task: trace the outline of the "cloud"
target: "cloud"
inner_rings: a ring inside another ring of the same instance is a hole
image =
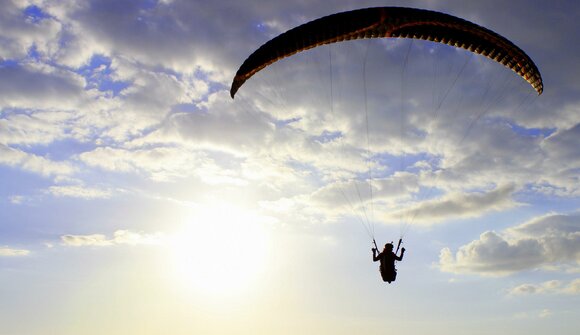
[[[572,294],[580,294],[580,279],[576,279],[569,283],[564,290],[565,293]]]
[[[50,144],[55,141],[64,139],[68,136],[67,131],[71,128],[67,127],[66,120],[71,116],[64,112],[41,112],[27,113],[17,112],[11,113],[6,111],[0,121],[0,143],[8,145],[14,144],[19,145]]]
[[[131,245],[146,244],[158,244],[162,241],[163,235],[160,233],[150,234],[146,234],[133,232],[126,230],[117,230],[114,234],[113,240],[115,244],[127,244]]]
[[[462,273],[475,273],[485,275],[501,275],[510,274],[515,272],[533,268],[541,264],[542,247],[536,240],[525,240],[510,244],[495,232],[489,231],[482,234],[479,239],[468,244],[460,248],[454,256],[449,248],[441,249],[440,260],[440,269],[445,272]]]
[[[209,154],[202,151],[191,150],[183,147],[160,147],[129,150],[119,148],[101,147],[92,151],[82,153],[78,159],[89,166],[120,173],[142,174],[155,181],[173,181],[191,178],[197,178],[208,184],[222,184],[243,185],[247,183],[235,168],[238,164],[235,159],[228,161],[228,155],[222,155],[218,153]]]
[[[247,16],[253,7],[230,1],[204,4],[198,2],[184,1],[158,2],[153,5],[142,6],[139,2],[121,3],[114,1],[73,1],[69,0],[56,3],[43,4],[43,9],[59,21],[69,23],[64,26],[62,35],[65,41],[57,55],[57,60],[68,66],[76,67],[90,59],[91,54],[101,54],[129,59],[146,67],[162,67],[175,72],[192,73],[200,68],[216,77],[225,78],[224,72],[229,79],[233,71],[230,59],[244,42],[236,39],[231,29],[231,22]],[[239,30],[250,32],[241,24]]]
[[[25,57],[31,48],[42,54],[49,54],[55,47],[58,42],[58,34],[63,26],[58,20],[49,17],[39,20],[35,20],[22,14],[28,4],[24,1],[12,1],[10,0],[2,2],[2,10],[0,13],[0,41],[2,41],[2,48],[0,48],[0,59],[17,59]]]
[[[55,196],[60,197],[68,197],[88,199],[106,199],[112,197],[114,193],[118,193],[118,191],[115,192],[111,190],[96,188],[87,187],[75,185],[70,185],[66,186],[50,186],[47,192]]]
[[[553,187],[551,193],[562,196],[575,196],[580,195],[580,179],[579,175],[580,167],[580,153],[578,149],[578,138],[580,138],[580,120],[570,128],[561,129],[545,139],[542,143],[542,148],[546,153],[546,159],[544,165],[545,171],[552,171],[546,175],[545,181],[549,182]]]
[[[520,205],[511,198],[515,189],[514,185],[502,185],[488,192],[466,193],[460,192],[448,194],[440,198],[424,201],[409,207],[387,213],[387,216],[394,219],[399,218],[413,218],[413,222],[428,224],[453,219],[479,217],[485,213],[492,211],[499,211]]]
[[[223,91],[219,93],[210,95],[208,101],[197,105],[193,104],[187,105],[189,112],[176,112],[169,116],[159,128],[146,137],[131,143],[131,145],[141,145],[149,143],[180,143],[197,148],[224,151],[244,155],[261,149],[265,146],[277,144],[272,142],[275,128],[271,118],[264,113],[246,111],[238,106],[232,106],[230,97]]]
[[[373,200],[378,202],[395,198],[404,197],[408,196],[410,193],[418,191],[417,177],[408,173],[397,173],[389,178],[376,178],[371,181],[367,180],[358,180],[338,181],[334,183],[330,183],[315,191],[310,197],[309,202],[327,208],[346,207],[352,204],[356,206],[361,205],[368,205]]]
[[[568,214],[549,214],[535,218],[527,222],[505,230],[502,234],[491,231],[484,232],[478,240],[473,241],[459,248],[455,255],[448,247],[441,250],[439,261],[439,266],[442,271],[460,274],[467,273],[494,276],[501,276],[523,271],[538,269],[551,270],[561,270],[578,269],[580,262],[580,213]],[[536,290],[536,287],[527,286],[520,289]]]
[[[6,66],[0,66],[0,107],[7,108],[34,109],[57,110],[70,110],[81,106],[84,98],[91,96],[84,90],[85,82],[84,78],[72,72],[47,65],[39,64],[22,64],[24,65]]]
[[[116,230],[111,238],[103,234],[79,235],[64,235],[60,237],[64,245],[76,247],[93,246],[104,247],[102,246],[124,245],[159,244],[162,240],[162,235],[158,233],[156,234],[146,234],[133,232],[126,230]]]
[[[508,294],[514,296],[534,295],[539,294],[563,294],[576,295],[580,294],[580,279],[575,279],[567,283],[557,280],[553,280],[538,284],[522,284],[512,288],[509,290]]]
[[[11,204],[18,205],[23,204],[26,198],[24,196],[18,195],[14,195],[9,197],[9,201]]]
[[[24,170],[46,176],[71,175],[76,169],[73,165],[68,162],[59,162],[50,160],[46,158],[9,147],[0,143],[0,164],[19,167]]]
[[[61,236],[61,239],[65,245],[78,247],[83,246],[108,246],[113,245],[113,242],[106,237],[105,235],[101,234],[93,234],[91,235],[65,235]]]
[[[333,221],[341,217],[358,217],[362,220],[366,217],[371,217],[371,210],[376,218],[383,212],[388,212],[399,203],[409,199],[412,193],[418,191],[417,179],[415,175],[404,172],[398,172],[388,178],[374,178],[371,184],[367,179],[357,180],[343,177],[348,173],[342,174],[338,173],[328,176],[329,181],[320,186],[321,182],[301,182],[311,171],[306,170],[302,176],[294,170],[294,175],[286,173],[274,180],[275,185],[281,187],[281,192],[272,193],[272,197],[278,194],[286,195],[274,200],[260,201],[260,205],[263,209],[271,211],[280,217],[282,221],[323,222]]]
[[[9,257],[26,256],[30,254],[30,251],[25,249],[15,249],[7,247],[0,247],[0,257]]]

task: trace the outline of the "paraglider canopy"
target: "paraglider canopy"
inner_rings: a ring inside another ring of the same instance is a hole
[[[421,9],[397,7],[375,7],[343,12],[320,18],[292,29],[272,39],[260,47],[246,59],[237,72],[233,80],[230,92],[232,99],[244,83],[256,73],[270,64],[299,52],[319,46],[348,40],[368,38],[407,38],[427,40],[446,44],[468,50],[474,53],[483,55],[511,69],[524,79],[541,95],[543,88],[542,78],[535,64],[525,52],[504,37],[490,30],[465,20],[447,14]]]

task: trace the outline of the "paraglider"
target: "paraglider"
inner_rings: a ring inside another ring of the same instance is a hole
[[[532,60],[524,51],[504,37],[484,27],[454,16],[429,10],[399,7],[374,7],[354,10],[330,15],[309,22],[289,30],[268,41],[252,53],[242,64],[234,77],[230,90],[232,99],[248,79],[271,64],[300,52],[320,46],[349,40],[381,38],[404,38],[436,42],[467,50],[474,54],[480,54],[510,69],[527,82],[539,96],[543,91],[543,84],[541,74]],[[401,254],[397,255],[402,239],[394,253],[393,243],[387,243],[381,253],[377,247],[372,233],[374,248],[372,248],[374,262],[380,261],[380,271],[383,281],[390,283],[396,280],[395,262],[403,259],[405,248],[401,248]],[[372,203],[372,186],[371,191],[371,205]]]

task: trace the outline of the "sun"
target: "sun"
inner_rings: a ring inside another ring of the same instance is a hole
[[[268,251],[268,240],[263,218],[237,207],[222,205],[197,210],[190,218],[183,229],[174,235],[170,243],[172,267],[176,278],[187,287],[199,293],[213,297],[218,296],[230,296],[242,293],[249,289],[259,281],[260,274],[264,272],[266,264]]]

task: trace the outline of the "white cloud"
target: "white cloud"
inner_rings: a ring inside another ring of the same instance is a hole
[[[103,234],[79,235],[64,235],[60,237],[64,245],[76,247],[91,246],[99,246],[97,247],[128,244],[129,245],[139,245],[144,244],[148,245],[161,243],[163,237],[160,233],[152,234],[148,234],[133,232],[126,230],[116,230],[111,238]]]
[[[534,295],[539,294],[563,294],[576,295],[580,294],[580,279],[575,279],[567,283],[557,280],[553,280],[545,282],[538,284],[522,284],[512,288],[509,290],[508,294],[514,296]]]
[[[160,147],[130,150],[106,147],[101,147],[92,151],[83,153],[78,158],[87,165],[114,172],[143,174],[155,181],[174,181],[195,177],[208,184],[224,184],[243,185],[247,183],[235,169],[228,167],[227,154],[224,165],[218,162],[219,157],[214,158],[203,152],[177,147]],[[234,167],[238,165],[233,163]]]
[[[491,231],[484,232],[478,240],[473,241],[459,248],[455,254],[448,248],[442,248],[439,261],[439,266],[442,271],[456,273],[472,273],[481,275],[500,276],[533,269],[545,269],[560,270],[568,268],[577,269],[580,264],[580,213],[568,214],[549,214],[535,218],[527,222],[506,230],[501,234]],[[534,286],[524,286],[519,290],[539,290]]]
[[[463,273],[474,273],[484,275],[503,275],[536,267],[541,264],[542,246],[534,240],[525,240],[510,244],[495,232],[489,231],[482,234],[479,239],[468,244],[460,248],[455,255],[447,247],[441,250],[439,267],[444,272]]]
[[[90,235],[65,235],[61,236],[61,239],[65,245],[78,247],[83,246],[109,246],[114,243],[108,239],[105,235],[101,234],[92,234]]]
[[[64,139],[70,136],[66,134],[71,129],[67,121],[72,115],[65,112],[57,112],[47,111],[49,112],[13,113],[5,112],[3,118],[0,118],[0,143],[11,145],[31,145],[38,144],[49,145],[55,141]]]
[[[17,205],[23,204],[22,203],[25,201],[25,197],[20,195],[12,195],[14,196],[10,196],[9,199],[10,203]]]
[[[0,247],[0,257],[9,257],[26,256],[30,254],[30,251],[25,249],[17,249],[6,247]]]
[[[10,166],[16,166],[26,171],[37,173],[44,176],[70,175],[75,171],[75,167],[67,162],[61,162],[53,161],[37,155],[27,153],[23,151],[9,147],[0,143],[0,164],[4,164]]]
[[[161,243],[163,239],[163,235],[160,233],[150,234],[146,234],[133,232],[126,230],[117,230],[114,234],[112,241],[116,244],[123,244],[136,245],[143,244],[152,245]]]
[[[88,199],[106,199],[112,197],[114,193],[118,193],[118,191],[115,192],[111,190],[106,189],[94,188],[76,185],[69,185],[65,186],[53,186],[49,187],[48,192],[53,195],[59,197],[68,197]]]

